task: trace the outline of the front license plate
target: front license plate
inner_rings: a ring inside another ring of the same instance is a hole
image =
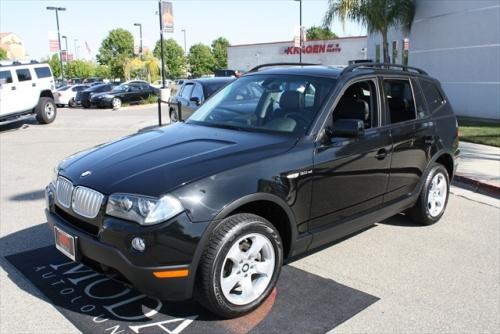
[[[74,237],[57,227],[54,227],[55,241],[55,245],[57,249],[74,261],[75,261],[76,256],[75,255],[75,237]]]

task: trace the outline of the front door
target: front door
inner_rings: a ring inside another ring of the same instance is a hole
[[[374,208],[382,204],[388,183],[392,144],[389,127],[380,127],[380,96],[377,78],[371,78],[351,83],[343,93],[334,110],[331,117],[333,121],[333,137],[329,143],[318,143],[314,153],[313,190],[309,228],[313,229],[327,226],[332,227],[352,217]],[[354,138],[340,138],[335,135],[335,122],[344,119],[353,119],[362,120],[365,124],[365,134]]]

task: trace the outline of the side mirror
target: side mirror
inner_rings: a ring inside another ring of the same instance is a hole
[[[200,105],[201,103],[200,104],[200,99],[197,97],[192,97],[191,96],[190,101],[195,103],[196,105]]]
[[[359,137],[364,135],[364,121],[357,119],[340,119],[335,121],[333,127],[333,135],[340,137]]]

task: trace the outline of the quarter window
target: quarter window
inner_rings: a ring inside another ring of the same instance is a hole
[[[4,79],[5,81],[5,83],[11,83],[13,82],[11,73],[8,69],[7,71],[0,71],[0,79]]]
[[[29,69],[17,69],[16,72],[18,79],[19,82],[26,81],[32,80],[31,79],[31,75]]]
[[[51,77],[52,75],[51,71],[50,71],[49,67],[37,67],[39,68],[35,68],[35,72],[38,78],[44,78]]]
[[[445,101],[439,90],[435,84],[429,80],[421,79],[420,81],[423,93],[427,102],[430,111],[433,112],[445,102]]]
[[[415,104],[411,86],[409,80],[401,79],[384,79],[384,90],[388,108],[391,124],[398,123],[416,119],[416,115]]]

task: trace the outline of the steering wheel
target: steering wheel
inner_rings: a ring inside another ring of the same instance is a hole
[[[309,119],[308,119],[302,114],[298,112],[289,112],[284,115],[285,118],[290,118],[298,122],[302,122],[303,124],[307,124],[309,123]]]

